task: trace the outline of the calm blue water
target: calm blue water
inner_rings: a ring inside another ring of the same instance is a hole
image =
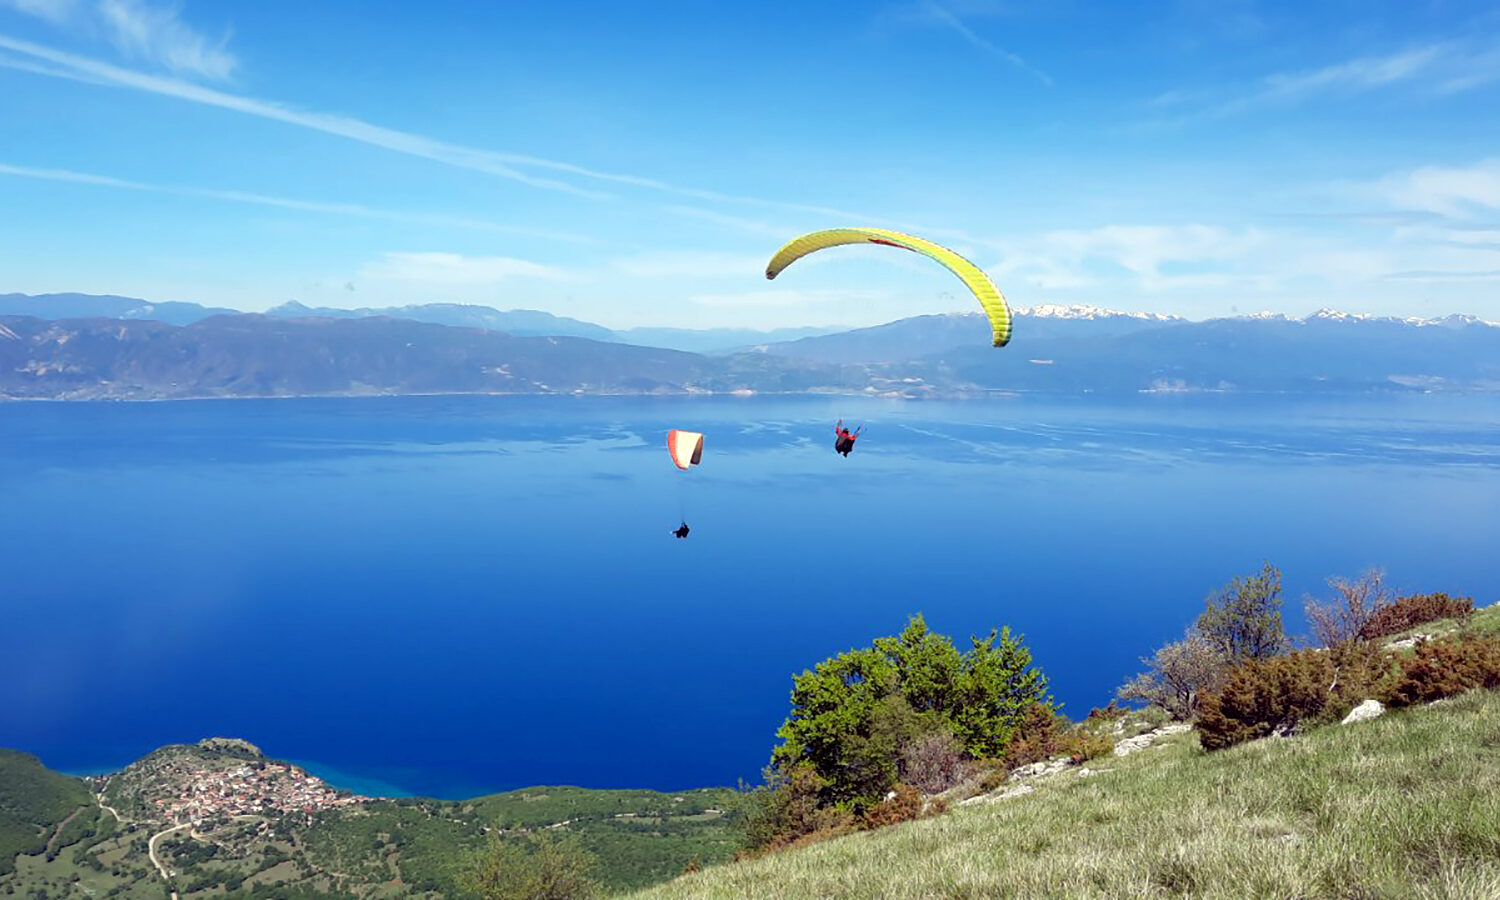
[[[116,766],[167,742],[242,735],[279,757],[317,761],[353,780],[454,797],[541,783],[670,789],[757,779],[787,708],[791,673],[898,629],[919,610],[937,630],[961,637],[1007,623],[1021,632],[1073,716],[1105,702],[1154,647],[1179,635],[1214,588],[1270,559],[1285,571],[1290,626],[1301,628],[1300,597],[1333,577],[1384,565],[1397,588],[1471,593],[1483,605],[1500,599],[1500,398],[1430,396],[1307,401],[1282,398],[1147,396],[1124,401],[1012,399],[950,404],[838,399],[434,398],[0,406],[0,741],[69,771]],[[707,432],[704,465],[684,475],[668,463],[663,436],[673,426]],[[850,460],[832,453],[830,424],[839,414],[871,423]],[[694,529],[685,542],[667,534],[683,515]]]

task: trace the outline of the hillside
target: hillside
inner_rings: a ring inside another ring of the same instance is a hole
[[[637,898],[815,898],[1048,897],[1097,898],[1185,896],[1211,898],[1280,897],[1494,897],[1500,894],[1500,693],[1473,692],[1449,701],[1390,713],[1367,723],[1328,726],[1291,740],[1268,739],[1205,755],[1192,732],[1159,742],[1161,749],[1102,759],[1038,782],[1035,792],[955,809],[944,815],[711,869],[632,895]]]
[[[639,887],[674,876],[690,864],[726,861],[737,845],[722,812],[731,790],[703,789],[674,793],[546,787],[490,795],[459,803],[417,798],[390,800],[361,797],[333,789],[299,767],[264,757],[254,745],[234,739],[211,739],[195,745],[167,745],[115,774],[92,780],[101,793],[94,797],[87,782],[49,771],[32,757],[0,750],[0,892],[30,896],[43,889],[51,896],[109,895],[159,899],[168,887],[182,898],[270,896],[407,897],[457,895],[456,879],[469,854],[483,846],[490,829],[512,834],[563,828],[600,860],[599,878],[612,889]]]
[[[46,853],[61,826],[74,820],[94,805],[83,782],[50,771],[32,756],[0,747],[0,878],[15,871],[15,859],[18,854]]]

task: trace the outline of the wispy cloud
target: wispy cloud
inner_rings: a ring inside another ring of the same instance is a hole
[[[521,235],[573,243],[594,243],[594,239],[574,234],[437,213],[380,209],[359,204],[313,201],[238,191],[186,186],[159,185],[70,170],[37,168],[0,163],[0,175],[88,185],[141,192],[203,198],[220,201],[335,215],[384,220],[417,225],[426,225]]]
[[[81,0],[0,0],[0,8],[10,8],[25,14],[37,17],[56,25],[63,25],[74,19],[83,5]]]
[[[953,10],[932,0],[926,2],[908,12],[905,18],[924,22],[942,27],[956,34],[971,45],[1000,60],[1036,78],[1050,88],[1055,83],[1051,76],[1030,64],[1019,55],[998,45],[977,33]]]
[[[1388,273],[1382,277],[1390,280],[1433,281],[1463,281],[1486,280],[1500,280],[1500,268],[1490,270],[1413,270]]]
[[[669,252],[664,251],[640,254],[615,260],[611,267],[631,277],[656,278],[740,278],[753,277],[763,271],[769,256],[715,252],[697,252],[689,251]]]
[[[1488,214],[1500,209],[1500,158],[1491,158],[1466,167],[1428,166],[1386,177],[1370,188],[1378,197],[1401,209],[1427,212],[1454,219],[1471,219],[1480,214]]]
[[[20,61],[0,53],[0,66],[89,83],[131,89],[220,108],[333,135],[396,152],[509,179],[537,187],[593,199],[612,199],[613,195],[522,171],[530,167],[596,181],[668,193],[704,201],[741,204],[791,210],[860,221],[874,217],[817,205],[786,202],[678,186],[643,176],[599,170],[562,161],[459,145],[341,115],[299,110],[282,104],[213,89],[180,80],[139,72],[0,34],[0,48],[27,58]],[[51,65],[37,66],[37,59]]]
[[[774,241],[785,242],[789,237],[799,232],[792,226],[773,223],[765,220],[748,218],[697,207],[681,205],[667,205],[662,209],[673,214],[697,219],[748,233],[766,237]],[[860,218],[851,214],[843,214],[841,218]]]
[[[57,27],[85,37],[103,37],[127,58],[163,67],[176,74],[195,75],[217,80],[228,79],[239,65],[237,59],[227,48],[229,33],[214,41],[181,19],[178,7],[158,5],[144,0],[0,0],[0,7],[8,7],[44,20]]]
[[[1265,77],[1263,89],[1251,98],[1252,102],[1267,100],[1295,100],[1310,94],[1335,90],[1365,90],[1410,80],[1428,71],[1434,62],[1443,57],[1445,48],[1437,44],[1405,50],[1388,56],[1360,58],[1304,72],[1275,74]]]
[[[750,309],[798,307],[862,301],[866,302],[884,299],[889,296],[881,292],[853,290],[818,290],[766,289],[768,290],[722,293],[699,294],[688,297],[689,302],[705,307]]]
[[[1500,47],[1457,41],[1447,41],[1410,46],[1384,55],[1363,56],[1315,68],[1269,74],[1252,83],[1205,88],[1173,88],[1145,101],[1148,108],[1178,111],[1181,118],[1224,117],[1271,106],[1295,104],[1326,96],[1346,96],[1406,85],[1419,87],[1433,94],[1456,93],[1500,79]]]
[[[1204,281],[1222,279],[1222,273],[1173,271],[1174,267],[1202,268],[1213,266],[1227,266],[1245,256],[1264,241],[1264,235],[1254,228],[1235,231],[1217,226],[1197,224],[1182,226],[1116,225],[1086,230],[1059,230],[1043,235],[1038,249],[1030,256],[1042,258],[1055,273],[1071,271],[1084,275],[1101,262],[1129,271],[1147,289],[1191,287]]]
[[[238,65],[236,58],[226,49],[229,37],[227,33],[217,41],[213,41],[180,20],[176,9],[153,6],[140,0],[100,0],[97,7],[113,43],[127,57],[161,64],[175,72],[196,73],[213,79],[228,79]]]
[[[366,264],[359,273],[362,280],[391,280],[446,287],[463,286],[476,287],[522,278],[553,280],[570,280],[573,276],[561,269],[525,260],[499,256],[468,256],[447,252],[387,252],[379,260]]]
[[[393,151],[507,178],[534,186],[594,198],[604,198],[608,195],[518,171],[516,164],[546,167],[602,179],[634,183],[644,180],[595,172],[566,164],[456,145],[338,115],[302,111],[267,101],[229,93],[178,80],[134,71],[17,39],[0,34],[0,48],[55,65],[62,77],[138,90],[207,105],[347,138]]]

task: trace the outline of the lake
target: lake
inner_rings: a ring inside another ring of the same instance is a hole
[[[1022,634],[1071,717],[1105,703],[1156,646],[1180,636],[1212,590],[1270,560],[1284,571],[1289,631],[1302,630],[1302,595],[1327,596],[1325,579],[1382,565],[1396,589],[1471,594],[1480,606],[1500,600],[1500,397],[1421,395],[1303,398],[1223,395],[1145,395],[1125,400],[1019,397],[948,403],[829,397],[704,399],[453,397],[0,404],[0,741],[70,772],[115,768],[162,744],[218,735],[246,737],[277,757],[308,761],[343,785],[458,797],[536,784],[673,789],[758,780],[787,709],[792,673],[899,629],[913,612],[958,641],[1006,624]],[[673,426],[706,432],[703,465],[686,473],[671,466],[663,441]],[[869,424],[850,459],[833,454],[831,424],[839,416]],[[684,518],[693,528],[686,541],[668,534]]]

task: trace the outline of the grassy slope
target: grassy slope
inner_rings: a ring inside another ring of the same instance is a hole
[[[1105,758],[1089,765],[1105,771],[1086,780],[1069,773],[1039,786],[1035,794],[763,858],[706,870],[635,895],[642,898],[733,898],[1203,897],[1500,898],[1500,693],[1474,693],[1429,707],[1399,711],[1357,726],[1331,726],[1295,739],[1261,741],[1206,755],[1192,734],[1126,758]]]

